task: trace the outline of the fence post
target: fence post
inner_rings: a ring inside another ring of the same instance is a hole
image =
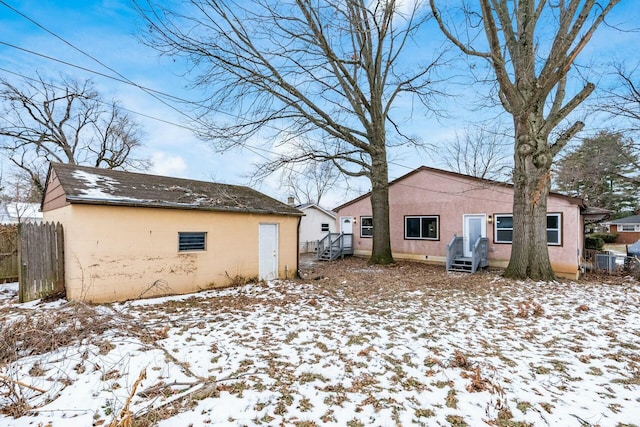
[[[9,281],[13,282],[19,277],[18,250],[18,231],[17,224],[12,224],[10,225],[0,225],[0,284]]]

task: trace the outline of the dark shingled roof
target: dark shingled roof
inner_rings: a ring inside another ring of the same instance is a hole
[[[640,215],[632,215],[634,216],[630,216],[623,218],[613,220],[608,223],[613,224],[640,224]]]
[[[303,213],[293,207],[274,199],[248,187],[199,181],[97,168],[57,163],[51,163],[50,172],[54,171],[60,182],[69,203],[184,209],[270,214],[303,216]]]

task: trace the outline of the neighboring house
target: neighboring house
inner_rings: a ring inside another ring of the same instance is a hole
[[[613,234],[618,234],[616,241],[616,243],[627,244],[632,244],[640,240],[640,214],[634,215],[602,223],[602,225],[608,227],[609,232]]]
[[[236,277],[270,279],[293,277],[298,269],[297,232],[302,213],[296,209],[249,188],[245,187],[62,164],[50,164],[42,206],[45,221],[59,221],[64,227],[65,286],[67,299],[94,302],[107,302],[170,294],[182,294],[213,287],[228,286]]]
[[[40,209],[40,205],[36,203],[8,202],[7,203],[0,205],[0,224],[15,224],[27,222],[40,223],[42,222],[43,215]]]
[[[507,266],[510,256],[513,231],[513,185],[423,166],[391,182],[389,190],[391,247],[394,258],[422,260],[445,264],[448,245],[454,235],[466,237],[464,250],[467,257],[469,235],[487,237],[489,265],[503,267]],[[556,274],[563,277],[574,278],[579,276],[584,239],[584,224],[587,219],[592,220],[581,199],[551,193],[548,198],[547,234],[550,260]],[[337,222],[340,232],[353,233],[353,247],[355,255],[369,256],[371,252],[374,234],[370,192],[334,209],[338,217]]]
[[[329,233],[335,233],[336,227],[336,213],[328,210],[312,203],[295,206],[306,215],[301,219],[299,249],[301,253],[315,252],[317,248],[317,242]]]

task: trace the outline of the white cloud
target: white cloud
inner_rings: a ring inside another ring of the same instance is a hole
[[[186,175],[187,166],[186,163],[182,157],[178,155],[171,155],[164,152],[157,151],[152,154],[151,159],[152,165],[150,172],[154,174],[166,176],[183,177]]]

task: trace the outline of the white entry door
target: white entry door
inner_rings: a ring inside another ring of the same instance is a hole
[[[259,278],[263,280],[272,280],[278,278],[278,224],[259,224]]]
[[[347,217],[340,217],[340,232],[346,234],[353,234],[353,218],[349,216]]]
[[[463,220],[464,253],[464,257],[471,257],[472,253],[472,249],[478,239],[482,237],[486,237],[486,216],[483,214],[474,214],[472,215],[464,215]]]

